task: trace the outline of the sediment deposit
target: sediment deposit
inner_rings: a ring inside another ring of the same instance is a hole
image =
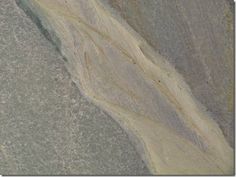
[[[153,174],[233,174],[233,150],[226,140],[221,130],[210,113],[206,111],[205,107],[196,99],[187,83],[184,79],[166,59],[157,52],[137,33],[121,18],[112,13],[110,10],[99,1],[93,0],[59,0],[55,1],[49,0],[21,0],[17,2],[32,18],[38,25],[46,35],[58,48],[65,60],[65,64],[73,79],[83,94],[90,100],[110,114],[130,135],[130,137],[137,148]]]

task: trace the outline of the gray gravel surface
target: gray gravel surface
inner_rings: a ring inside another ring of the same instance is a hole
[[[64,66],[62,58],[51,43],[45,39],[36,26],[17,6],[13,0],[0,0],[0,174],[11,175],[82,175],[80,174],[99,175],[103,174],[110,175],[134,175],[149,174],[149,171],[134,148],[126,134],[115,121],[106,114],[84,98],[70,78]]]
[[[140,34],[160,53],[165,56],[168,61],[173,64],[178,71],[185,79],[191,88],[193,93],[198,100],[206,107],[207,111],[211,112],[214,118],[222,130],[229,143],[233,146],[234,142],[234,28],[234,13],[234,4],[233,0],[103,0],[103,2],[107,2]]]

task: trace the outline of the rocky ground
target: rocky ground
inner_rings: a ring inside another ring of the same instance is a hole
[[[233,0],[175,0],[171,1],[165,0],[150,0],[146,1],[140,0],[102,0],[114,8],[127,22],[130,25],[140,34],[160,53],[180,72],[191,88],[192,92],[200,102],[206,106],[208,112],[212,113],[215,119],[232,147],[234,143],[234,108],[233,104],[234,86],[234,60],[233,56],[234,54],[233,35],[234,31],[233,27],[234,5]]]
[[[233,23],[234,3],[230,0],[147,0],[91,0],[87,1],[65,0],[58,1],[44,0],[37,1],[31,0],[0,0],[0,174],[14,175],[82,175],[127,175],[156,174],[233,174],[234,130],[234,53]]]
[[[0,174],[11,175],[62,175],[85,174],[90,175],[95,174],[100,175],[104,174],[117,175],[134,175],[149,174],[148,170],[125,133],[116,122],[105,113],[84,98],[71,80],[69,75],[64,66],[62,58],[53,45],[42,35],[37,27],[14,2],[13,0],[0,0]]]

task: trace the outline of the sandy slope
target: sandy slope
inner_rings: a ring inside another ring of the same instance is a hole
[[[127,130],[134,138],[140,153],[144,153],[143,157],[146,161],[154,174],[231,174],[233,171],[233,150],[228,144],[220,129],[203,107],[197,101],[192,94],[190,89],[183,79],[165,59],[157,53],[137,34],[126,24],[120,19],[115,16],[98,1],[94,0],[86,1],[82,0],[78,1],[72,0],[68,1],[64,0],[53,1],[49,0],[35,0],[33,1],[21,1],[23,5],[32,11],[40,20],[44,28],[47,29],[54,42],[60,49],[62,54],[67,60],[66,65],[74,80],[82,92],[92,101],[105,110]]]

